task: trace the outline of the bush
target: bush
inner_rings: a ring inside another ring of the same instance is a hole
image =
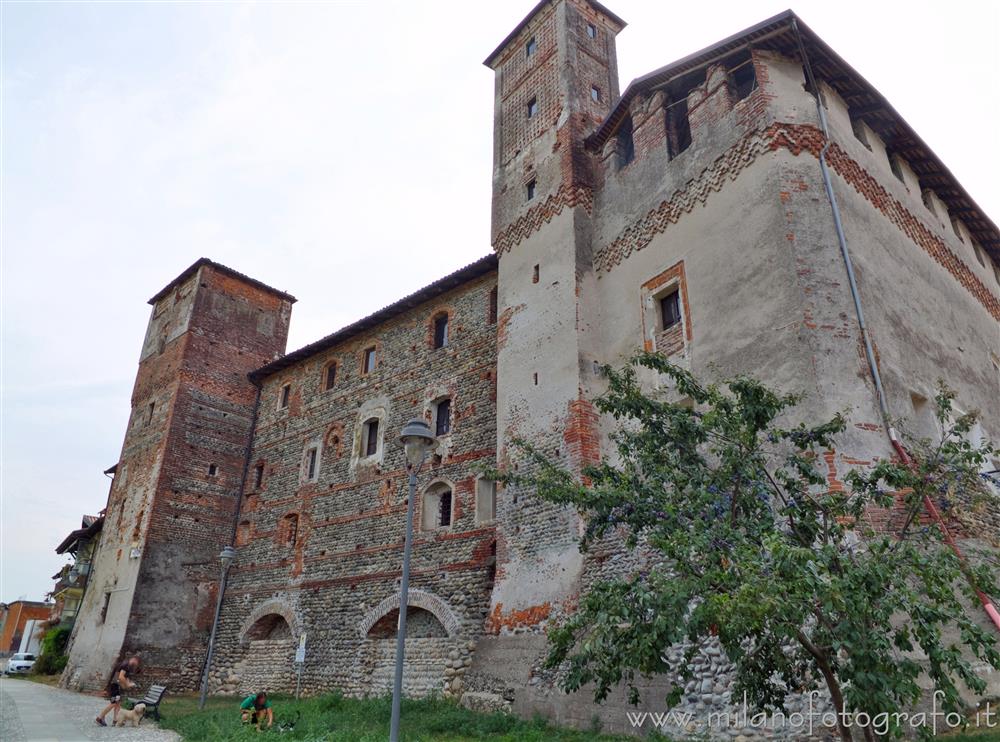
[[[61,673],[67,663],[68,658],[64,653],[72,630],[68,627],[61,627],[57,626],[47,630],[41,641],[41,651],[32,669],[35,674],[51,675]]]

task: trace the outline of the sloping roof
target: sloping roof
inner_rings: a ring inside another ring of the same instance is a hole
[[[59,545],[55,549],[56,553],[62,554],[68,551],[72,552],[76,547],[79,541],[92,538],[103,529],[104,516],[84,516],[83,518],[83,527],[75,530],[68,534]]]
[[[484,60],[483,64],[489,67],[494,60],[512,40],[518,36],[521,32],[530,22],[535,15],[546,5],[554,0],[541,0],[503,40],[493,52]],[[626,26],[626,22],[600,3],[595,0],[586,0],[594,9],[606,16],[622,28]]]
[[[496,270],[498,263],[496,255],[490,254],[381,309],[370,315],[323,338],[288,354],[250,373],[249,378],[256,383],[278,372],[376,326],[450,290],[479,277]]]
[[[220,272],[241,280],[254,286],[278,296],[292,303],[296,302],[295,297],[285,292],[279,290],[226,266],[203,257],[197,260],[152,297],[148,301],[149,305],[154,305],[178,285],[189,279],[203,266],[209,266]]]
[[[923,187],[932,189],[947,206],[950,213],[962,221],[976,240],[989,251],[994,260],[1000,262],[1000,230],[972,198],[951,172],[884,97],[791,11],[787,10],[710,46],[633,80],[599,127],[586,140],[587,147],[596,151],[602,147],[628,114],[631,102],[637,96],[680,79],[712,63],[751,48],[765,48],[795,58],[799,56],[795,27],[800,31],[803,43],[817,79],[829,84],[847,104],[852,117],[864,121],[884,142],[888,151],[902,157],[917,175]]]

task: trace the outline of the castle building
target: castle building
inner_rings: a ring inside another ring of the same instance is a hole
[[[127,433],[93,577],[79,618],[66,678],[83,685],[120,653],[142,646],[151,672],[189,689],[197,684],[218,585],[216,553],[232,537],[239,553],[224,592],[210,690],[232,693],[294,687],[293,655],[300,635],[308,637],[303,688],[375,695],[391,689],[407,477],[397,433],[408,418],[423,416],[439,440],[420,477],[409,611],[405,685],[410,693],[444,692],[472,705],[545,713],[561,722],[589,725],[596,709],[586,693],[565,697],[539,669],[545,650],[544,624],[573,609],[584,585],[631,562],[612,544],[584,556],[579,552],[580,518],[513,486],[499,492],[482,473],[488,465],[521,466],[511,440],[524,438],[577,470],[607,452],[611,422],[600,418],[591,401],[603,391],[599,365],[621,363],[639,348],[656,349],[702,376],[752,373],[774,387],[805,394],[801,413],[817,420],[850,407],[852,426],[827,460],[831,487],[839,487],[847,470],[893,454],[897,418],[919,435],[932,433],[934,384],[944,375],[963,409],[983,412],[976,436],[1000,439],[1000,231],[883,97],[790,11],[635,80],[619,92],[614,39],[625,22],[593,0],[542,0],[485,61],[495,74],[492,254],[305,348],[283,354],[292,298],[206,259],[198,262],[155,296]],[[701,711],[730,704],[724,663],[708,654],[683,701]],[[962,521],[962,542],[996,542],[1000,513],[987,508]],[[624,697],[608,700],[605,729],[624,729]]]

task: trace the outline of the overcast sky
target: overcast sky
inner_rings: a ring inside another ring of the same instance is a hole
[[[2,600],[43,598],[63,560],[53,549],[81,518],[104,507],[110,482],[100,472],[118,460],[151,296],[199,256],[208,256],[297,296],[288,350],[306,344],[489,252],[493,79],[481,62],[537,0],[361,3],[23,3],[2,1],[2,381]],[[1000,118],[1000,4],[989,2],[887,3],[801,0],[792,9],[890,100],[994,219],[1000,217],[997,122]],[[786,9],[785,1],[695,2],[607,0],[607,5],[631,24],[617,37],[621,84]]]

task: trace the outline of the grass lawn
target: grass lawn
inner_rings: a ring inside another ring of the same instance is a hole
[[[554,727],[541,720],[525,721],[507,714],[486,714],[469,711],[447,700],[404,700],[402,708],[401,737],[405,742],[463,742],[475,740],[490,740],[501,742],[632,742],[637,738],[598,734],[594,731],[572,731]],[[324,740],[328,742],[385,742],[388,738],[391,704],[389,697],[363,700],[349,699],[334,695],[298,700],[275,696],[272,700],[275,711],[275,729],[280,721],[298,718],[294,731],[279,735],[281,739]],[[209,698],[204,711],[199,712],[197,696],[168,696],[163,702],[161,727],[175,730],[188,741],[255,740],[261,739],[255,729],[241,726],[238,712],[239,698]],[[666,741],[665,737],[650,738]],[[278,736],[275,730],[268,734]]]

